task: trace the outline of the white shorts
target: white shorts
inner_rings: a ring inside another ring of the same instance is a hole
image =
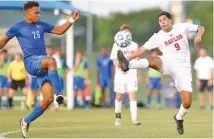
[[[187,91],[192,92],[192,78],[191,67],[189,63],[185,62],[177,62],[168,59],[163,56],[159,56],[162,62],[162,74],[164,75],[168,75],[172,77],[175,83],[175,86],[179,92],[183,91]]]
[[[126,93],[135,92],[138,90],[138,82],[136,81],[132,81],[134,82],[123,83],[119,82],[115,82],[114,85],[114,91],[117,93],[122,93],[122,94]]]

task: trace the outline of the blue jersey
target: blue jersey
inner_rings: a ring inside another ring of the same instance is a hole
[[[24,54],[24,58],[31,56],[47,55],[46,54],[46,50],[44,37],[44,33],[49,33],[53,30],[54,26],[43,22],[31,23],[31,24],[26,22],[25,20],[22,21],[15,24],[7,31],[6,36],[9,38],[17,37],[19,43]]]
[[[112,72],[113,62],[110,58],[109,56],[102,56],[98,57],[96,61],[96,65],[99,70],[99,75],[102,79],[102,77],[107,78],[112,77]]]

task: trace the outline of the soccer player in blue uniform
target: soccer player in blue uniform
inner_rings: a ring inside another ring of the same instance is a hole
[[[7,69],[11,61],[11,60],[8,56],[8,54],[7,49],[6,51],[5,49],[1,51],[0,54],[0,110],[1,112],[2,104],[2,97],[4,90],[8,96],[10,85],[10,83],[7,78]],[[7,107],[9,108],[10,97],[7,97]]]
[[[155,90],[156,92],[157,108],[160,109],[162,108],[161,103],[161,92],[162,86],[161,73],[159,71],[155,70],[152,68],[146,68],[148,69],[147,74],[147,82],[148,88],[147,103],[147,108],[150,108],[151,106],[152,95]],[[150,55],[150,58],[154,58],[158,56],[158,53],[156,51],[152,51]]]
[[[102,48],[101,52],[101,56],[98,57],[96,61],[97,73],[97,80],[101,87],[102,91],[102,104],[104,107],[107,106],[105,95],[105,89],[108,88],[111,94],[112,97],[114,92],[113,93],[112,82],[113,82],[112,73],[114,69],[113,62],[110,58],[109,53],[108,55],[108,50],[106,48]],[[115,98],[111,97],[110,96],[111,100],[112,106],[114,106],[114,102]]]
[[[24,54],[24,61],[25,67],[28,73],[34,76],[37,76],[39,86],[41,87],[41,91],[43,96],[43,99],[28,116],[20,120],[21,131],[24,138],[25,136],[26,138],[30,123],[44,113],[44,112],[53,101],[54,99],[54,91],[57,95],[56,100],[61,105],[64,101],[61,91],[61,86],[58,73],[57,68],[56,62],[54,58],[50,56],[47,56],[46,52],[46,48],[44,38],[44,33],[50,33],[60,35],[66,32],[72,25],[78,18],[79,20],[80,13],[78,12],[73,13],[72,17],[69,18],[68,21],[61,25],[56,27],[47,23],[39,21],[40,19],[40,12],[39,3],[36,1],[27,1],[24,5],[24,9],[25,19],[22,21],[15,24],[9,29],[4,37],[0,41],[0,49],[4,47],[11,38],[16,37],[19,43]]]

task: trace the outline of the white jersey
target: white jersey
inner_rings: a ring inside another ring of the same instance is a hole
[[[125,72],[121,71],[119,68],[115,67],[115,75],[114,82],[116,83],[121,82],[125,83],[132,82],[137,82],[137,69],[130,69],[129,71]],[[130,45],[127,47],[123,48],[116,46],[118,45],[114,43],[113,47],[111,52],[110,59],[115,60],[117,60],[117,51],[120,50],[122,51],[125,57],[127,57],[137,50],[138,48],[138,44],[132,41]]]
[[[211,79],[211,71],[213,68],[213,61],[211,57],[207,56],[205,57],[201,57],[197,58],[194,65],[194,69],[197,71],[197,75],[198,79],[203,80],[207,80]]]
[[[167,58],[170,61],[172,61],[176,63],[188,63],[190,66],[190,53],[189,46],[188,42],[187,35],[189,32],[196,32],[198,28],[198,25],[191,24],[185,23],[176,23],[178,24],[174,24],[171,31],[166,33],[162,30],[161,30],[157,33],[156,33],[142,46],[145,48],[149,50],[156,48],[159,48],[162,53],[163,53],[163,57]]]

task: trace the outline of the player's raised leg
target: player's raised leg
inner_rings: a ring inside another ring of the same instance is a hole
[[[41,102],[39,103],[41,104],[36,105],[33,111],[26,117],[20,120],[20,124],[21,130],[23,137],[25,137],[26,138],[30,123],[39,117],[40,117],[53,101],[54,99],[54,89],[50,82],[46,82],[42,85],[41,90],[43,98]]]
[[[116,94],[115,105],[115,111],[116,117],[115,122],[115,126],[120,126],[121,124],[121,120],[122,116],[121,118],[122,107],[122,103],[123,95],[125,94],[119,93]]]
[[[119,50],[117,54],[117,56],[119,63],[120,68],[124,71],[128,71],[130,69],[137,69],[146,68],[150,67],[156,70],[161,70],[162,68],[162,62],[160,58],[161,57],[152,57],[147,59],[143,58],[144,59],[133,60],[129,62],[130,61],[128,59],[133,59],[132,58],[131,56],[130,58],[126,59],[121,50]],[[144,51],[143,54],[146,50],[146,49],[142,47],[141,46],[140,51]],[[137,54],[137,52],[136,50],[136,55],[141,55],[139,54],[141,53]],[[132,56],[134,57],[136,56]]]
[[[62,95],[62,88],[60,80],[60,77],[57,71],[57,66],[56,61],[53,57],[49,56],[46,56],[46,57],[42,59],[41,63],[41,67],[43,71],[48,70],[48,78],[50,79],[51,83],[53,86],[55,90],[56,96],[57,94],[56,98],[56,101],[60,104],[64,103],[64,99]]]

